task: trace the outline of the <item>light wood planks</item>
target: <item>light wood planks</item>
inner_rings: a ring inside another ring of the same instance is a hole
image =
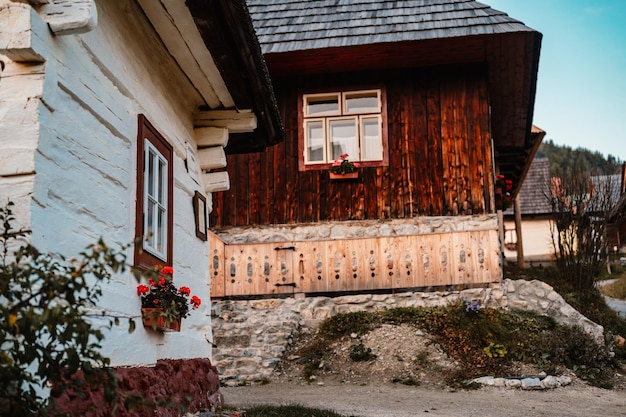
[[[211,238],[211,253],[209,261],[213,276],[212,297],[268,295],[299,293],[346,293],[377,290],[400,290],[414,288],[468,287],[498,282],[501,277],[497,236],[497,230],[476,231],[374,238],[296,242],[242,244],[224,245],[219,239]],[[215,259],[220,253],[223,257],[220,262]],[[223,273],[223,280],[217,277]]]

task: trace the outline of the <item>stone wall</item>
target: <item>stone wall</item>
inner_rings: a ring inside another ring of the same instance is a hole
[[[225,300],[212,302],[212,318],[214,337],[213,362],[218,367],[222,384],[233,385],[255,382],[268,378],[281,359],[295,332],[302,326],[316,328],[321,321],[336,314],[360,311],[372,311],[400,307],[427,307],[444,305],[463,299],[478,302],[482,307],[532,310],[537,313],[551,316],[559,323],[581,326],[599,341],[603,343],[603,328],[583,316],[572,307],[549,285],[540,281],[504,280],[500,286],[445,292],[408,292],[396,294],[364,294],[333,297],[320,297],[248,300]]]
[[[256,225],[252,227],[229,227],[221,229],[211,229],[217,236],[227,244],[257,243],[266,242],[299,242],[325,240],[360,238],[371,238],[418,235],[467,231],[492,230],[497,230],[497,214],[486,214],[473,216],[420,216],[412,218],[402,219],[348,221],[327,222],[307,224]]]

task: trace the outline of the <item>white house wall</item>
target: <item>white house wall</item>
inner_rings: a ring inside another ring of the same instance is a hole
[[[554,251],[549,219],[522,219],[522,232],[524,259],[530,262],[550,260],[554,258]],[[515,223],[512,221],[505,221],[505,241],[504,256],[513,262],[517,256],[516,250],[510,250],[506,248],[506,243],[517,243],[517,237],[515,231]]]
[[[100,306],[115,314],[136,317],[137,330],[130,336],[124,323],[106,336],[103,354],[111,357],[113,366],[151,364],[162,358],[185,358],[210,357],[212,340],[208,302],[207,244],[196,237],[192,201],[195,190],[203,192],[203,188],[192,179],[185,168],[186,142],[195,144],[192,119],[193,110],[201,103],[198,95],[166,52],[139,7],[133,1],[96,1],[98,24],[94,30],[80,35],[53,36],[49,31],[42,34],[46,47],[43,63],[25,64],[1,58],[7,65],[0,81],[0,161],[5,170],[0,173],[0,194],[2,200],[17,199],[17,213],[23,223],[32,227],[32,241],[39,250],[57,252],[71,258],[102,236],[109,245],[131,243],[134,237],[138,114],[142,113],[174,147],[174,279],[176,284],[189,286],[206,303],[185,320],[180,333],[160,335],[142,328],[139,316],[140,301],[136,293],[137,280],[129,273],[119,276],[106,289]],[[18,155],[19,160],[8,168],[8,154]],[[127,252],[129,263],[134,257],[130,248]]]

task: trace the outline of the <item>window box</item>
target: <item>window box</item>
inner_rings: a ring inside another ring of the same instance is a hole
[[[162,315],[163,309],[161,308],[141,308],[142,320],[144,327],[157,331],[164,332],[179,332],[181,327],[181,319],[173,319],[169,320]]]
[[[359,172],[346,173],[342,174],[337,173],[329,172],[329,178],[332,180],[340,180],[357,179],[359,176]]]

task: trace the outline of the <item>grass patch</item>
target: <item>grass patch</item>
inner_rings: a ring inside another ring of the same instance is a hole
[[[313,408],[306,407],[298,405],[286,405],[280,406],[260,405],[246,410],[246,417],[346,417],[333,411]]]
[[[348,334],[355,333],[361,334],[385,324],[409,324],[427,331],[447,354],[462,364],[461,369],[450,373],[447,382],[452,385],[483,375],[505,376],[514,360],[534,364],[546,372],[555,371],[555,366],[565,366],[574,371],[582,378],[597,386],[609,387],[614,372],[608,349],[599,345],[580,328],[559,325],[551,318],[526,311],[480,308],[475,304],[461,301],[447,306],[424,308],[399,308],[376,312],[364,312],[340,314],[324,321],[320,327],[320,336],[303,351],[317,353],[307,355],[314,360],[305,367],[305,377],[310,378],[318,367],[322,357],[328,352],[330,343]],[[361,345],[353,345],[354,360],[372,360],[365,347]]]

